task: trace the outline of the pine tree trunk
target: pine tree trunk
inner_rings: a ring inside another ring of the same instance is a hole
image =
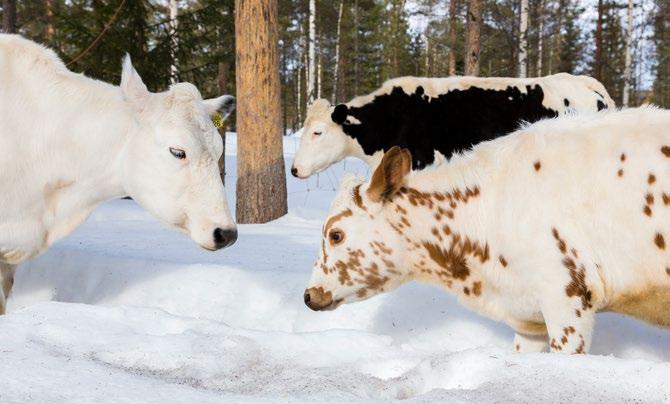
[[[539,77],[543,75],[542,69],[543,61],[543,48],[544,26],[544,0],[540,0],[539,4],[538,17],[538,40],[537,53],[536,72],[536,76]]]
[[[528,73],[527,63],[528,59],[528,51],[527,47],[528,41],[528,26],[529,4],[528,0],[521,0],[520,7],[519,41],[518,58],[518,75],[521,79],[527,77]]]
[[[354,20],[354,56],[353,54],[354,62],[354,75],[353,79],[354,87],[354,95],[359,95],[358,90],[359,76],[358,71],[359,47],[358,38],[359,34],[358,11],[358,0],[354,0],[354,8],[353,12]]]
[[[315,8],[316,4],[315,0],[310,0],[309,5],[309,18],[308,41],[308,71],[307,94],[306,100],[308,105],[315,99],[316,69],[316,57],[315,50],[316,40],[315,15],[316,11]]]
[[[280,92],[278,50],[278,7],[277,0],[235,0],[237,116],[238,145],[236,214],[238,223],[265,223],[287,214],[287,199],[285,169],[282,146]]]
[[[340,57],[341,25],[343,12],[344,0],[341,0],[339,5],[337,26],[336,43],[335,58],[335,62],[333,82],[333,87],[332,102],[333,104],[337,103],[338,99],[338,84],[340,64]]]
[[[16,4],[15,0],[3,0],[3,20],[2,27],[5,33],[17,33],[17,25]]]
[[[480,54],[480,35],[481,25],[482,5],[481,0],[469,0],[469,3],[467,15],[467,30],[466,53],[465,74],[475,76],[479,75],[480,62],[479,58]]]
[[[456,54],[457,32],[456,33],[457,25],[457,18],[456,14],[457,6],[457,0],[450,0],[449,5],[449,44],[448,67],[448,74],[451,76],[456,75]]]
[[[219,92],[222,95],[227,94],[229,66],[227,62],[220,62],[218,66],[218,75],[217,79]],[[226,124],[223,127],[219,129],[219,133],[223,141],[223,152],[219,160],[218,165],[221,179],[223,184],[225,185],[225,163],[226,141]]]
[[[171,73],[170,78],[171,83],[174,84],[178,82],[178,65],[177,56],[178,41],[177,37],[178,19],[178,5],[177,0],[169,0],[170,34],[170,50],[171,64],[170,69]]]
[[[598,0],[597,15],[597,22],[595,39],[595,43],[596,49],[595,49],[594,72],[594,77],[598,80],[602,81],[602,71],[603,31],[603,15],[604,13],[603,0]]]
[[[625,59],[624,84],[622,103],[624,107],[628,107],[629,103],[629,97],[632,77],[631,70],[632,37],[633,35],[633,6],[634,8],[633,0],[629,0],[628,3],[627,26]]]

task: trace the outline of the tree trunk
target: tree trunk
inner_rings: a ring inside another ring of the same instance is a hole
[[[45,31],[45,37],[49,44],[53,46],[53,40],[55,32],[53,23],[54,11],[54,0],[45,0],[46,18]]]
[[[631,69],[632,38],[633,34],[633,11],[634,5],[633,0],[629,0],[628,3],[627,26],[626,43],[625,60],[624,83],[622,105],[627,108],[629,104],[629,96],[632,78]]]
[[[602,68],[603,34],[603,15],[604,13],[603,0],[598,0],[597,13],[597,22],[595,40],[595,45],[596,47],[595,51],[594,70],[594,76],[597,80],[602,81]]]
[[[338,100],[337,95],[340,64],[340,57],[341,25],[343,12],[344,0],[341,0],[339,5],[337,27],[336,41],[335,58],[335,62],[333,82],[333,86],[332,103],[336,104]]]
[[[171,64],[170,69],[171,73],[170,80],[172,84],[178,83],[178,64],[177,55],[178,41],[177,37],[178,19],[178,0],[169,0],[169,14],[170,20],[169,24],[170,28],[170,50]]]
[[[229,64],[225,62],[220,62],[218,66],[218,77],[217,77],[219,93],[221,95],[227,94],[229,68]],[[219,129],[219,133],[223,141],[223,152],[219,160],[218,165],[221,179],[223,184],[225,185],[225,170],[226,132],[226,125],[225,125]]]
[[[457,32],[456,33],[457,25],[457,18],[456,14],[457,6],[457,0],[450,0],[449,7],[449,44],[448,67],[448,74],[452,76],[456,74],[456,54]]]
[[[528,26],[529,4],[528,0],[521,0],[520,7],[519,41],[518,52],[518,76],[521,78],[526,78],[528,74],[527,62],[528,60],[528,51],[527,46],[528,42],[527,38],[528,32]]]
[[[265,223],[287,214],[287,201],[286,180],[282,146],[280,92],[278,50],[278,7],[277,0],[235,0],[235,7],[237,113],[238,147],[236,212],[238,223]]]
[[[543,48],[544,26],[544,0],[540,0],[539,4],[538,17],[538,40],[537,53],[536,72],[536,76],[539,77],[543,75],[542,69],[543,61]]]
[[[481,23],[482,5],[481,0],[469,0],[469,3],[467,15],[467,30],[465,74],[475,76],[479,75],[480,62],[479,58],[480,54],[480,37]]]
[[[315,50],[316,40],[315,15],[316,11],[315,8],[316,4],[315,0],[310,0],[309,5],[309,18],[308,41],[308,71],[307,94],[306,100],[308,105],[315,99],[316,69],[316,55]]]
[[[358,69],[358,65],[359,53],[358,55],[359,47],[358,38],[359,34],[358,9],[358,0],[354,0],[354,8],[353,12],[354,22],[354,53],[353,57],[354,65],[354,75],[353,79],[354,87],[354,95],[358,95],[358,88],[359,78]]]
[[[3,20],[2,27],[5,33],[17,33],[17,25],[16,4],[15,0],[3,0]]]

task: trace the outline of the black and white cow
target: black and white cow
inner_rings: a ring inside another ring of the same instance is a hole
[[[307,178],[350,156],[363,159],[374,171],[385,151],[396,145],[408,149],[413,156],[412,165],[414,169],[421,169],[438,159],[449,158],[454,152],[469,149],[472,145],[504,135],[514,130],[523,122],[533,122],[545,118],[551,118],[570,111],[597,111],[616,106],[601,82],[589,77],[560,73],[538,78],[502,78],[454,77],[440,78],[402,77],[386,81],[381,88],[370,94],[357,97],[347,103],[333,106],[326,100],[316,100],[309,108],[302,132],[302,137],[291,172],[296,177]]]

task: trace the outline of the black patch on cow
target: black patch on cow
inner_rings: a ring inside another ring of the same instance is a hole
[[[597,110],[600,111],[608,108],[606,104],[602,101],[601,100],[597,100]]]
[[[604,96],[600,93],[597,91],[593,90],[595,94],[597,94],[600,98],[604,99]]]
[[[565,107],[569,107],[570,103],[570,101],[566,98],[565,97],[564,102]]]
[[[342,125],[346,120],[349,111],[348,107],[344,104],[340,104],[335,107],[335,108],[332,114],[331,115],[331,119],[336,123],[340,125]]]
[[[380,150],[386,151],[396,145],[410,150],[414,169],[420,169],[433,163],[435,149],[447,157],[458,151],[469,149],[472,145],[504,135],[516,129],[522,121],[531,122],[558,116],[558,112],[543,106],[544,93],[539,85],[526,87],[525,95],[516,87],[509,86],[504,90],[496,90],[473,87],[463,90],[453,90],[435,97],[426,96],[422,87],[418,86],[413,94],[407,94],[399,87],[394,87],[390,93],[377,96],[369,103],[359,107],[338,105],[331,116],[334,122],[341,124],[345,133],[358,141],[367,155],[371,155]],[[346,115],[355,117],[361,124],[350,124],[346,122]]]

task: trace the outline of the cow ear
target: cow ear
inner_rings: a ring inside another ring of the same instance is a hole
[[[332,114],[331,115],[331,119],[337,124],[341,125],[345,122],[349,112],[348,106],[344,104],[340,104],[335,107],[335,108]]]
[[[367,192],[368,197],[374,202],[386,202],[392,199],[393,195],[395,195],[405,183],[405,179],[411,168],[411,153],[406,149],[402,149],[398,146],[394,146],[385,153],[381,162],[372,176]]]
[[[218,112],[222,115],[224,119],[234,111],[236,104],[235,97],[228,95],[224,95],[219,97],[205,100],[203,102],[207,114],[211,116]]]
[[[150,94],[146,86],[132,64],[130,56],[127,53],[124,58],[122,66],[121,89],[123,98],[133,103],[143,102]]]

